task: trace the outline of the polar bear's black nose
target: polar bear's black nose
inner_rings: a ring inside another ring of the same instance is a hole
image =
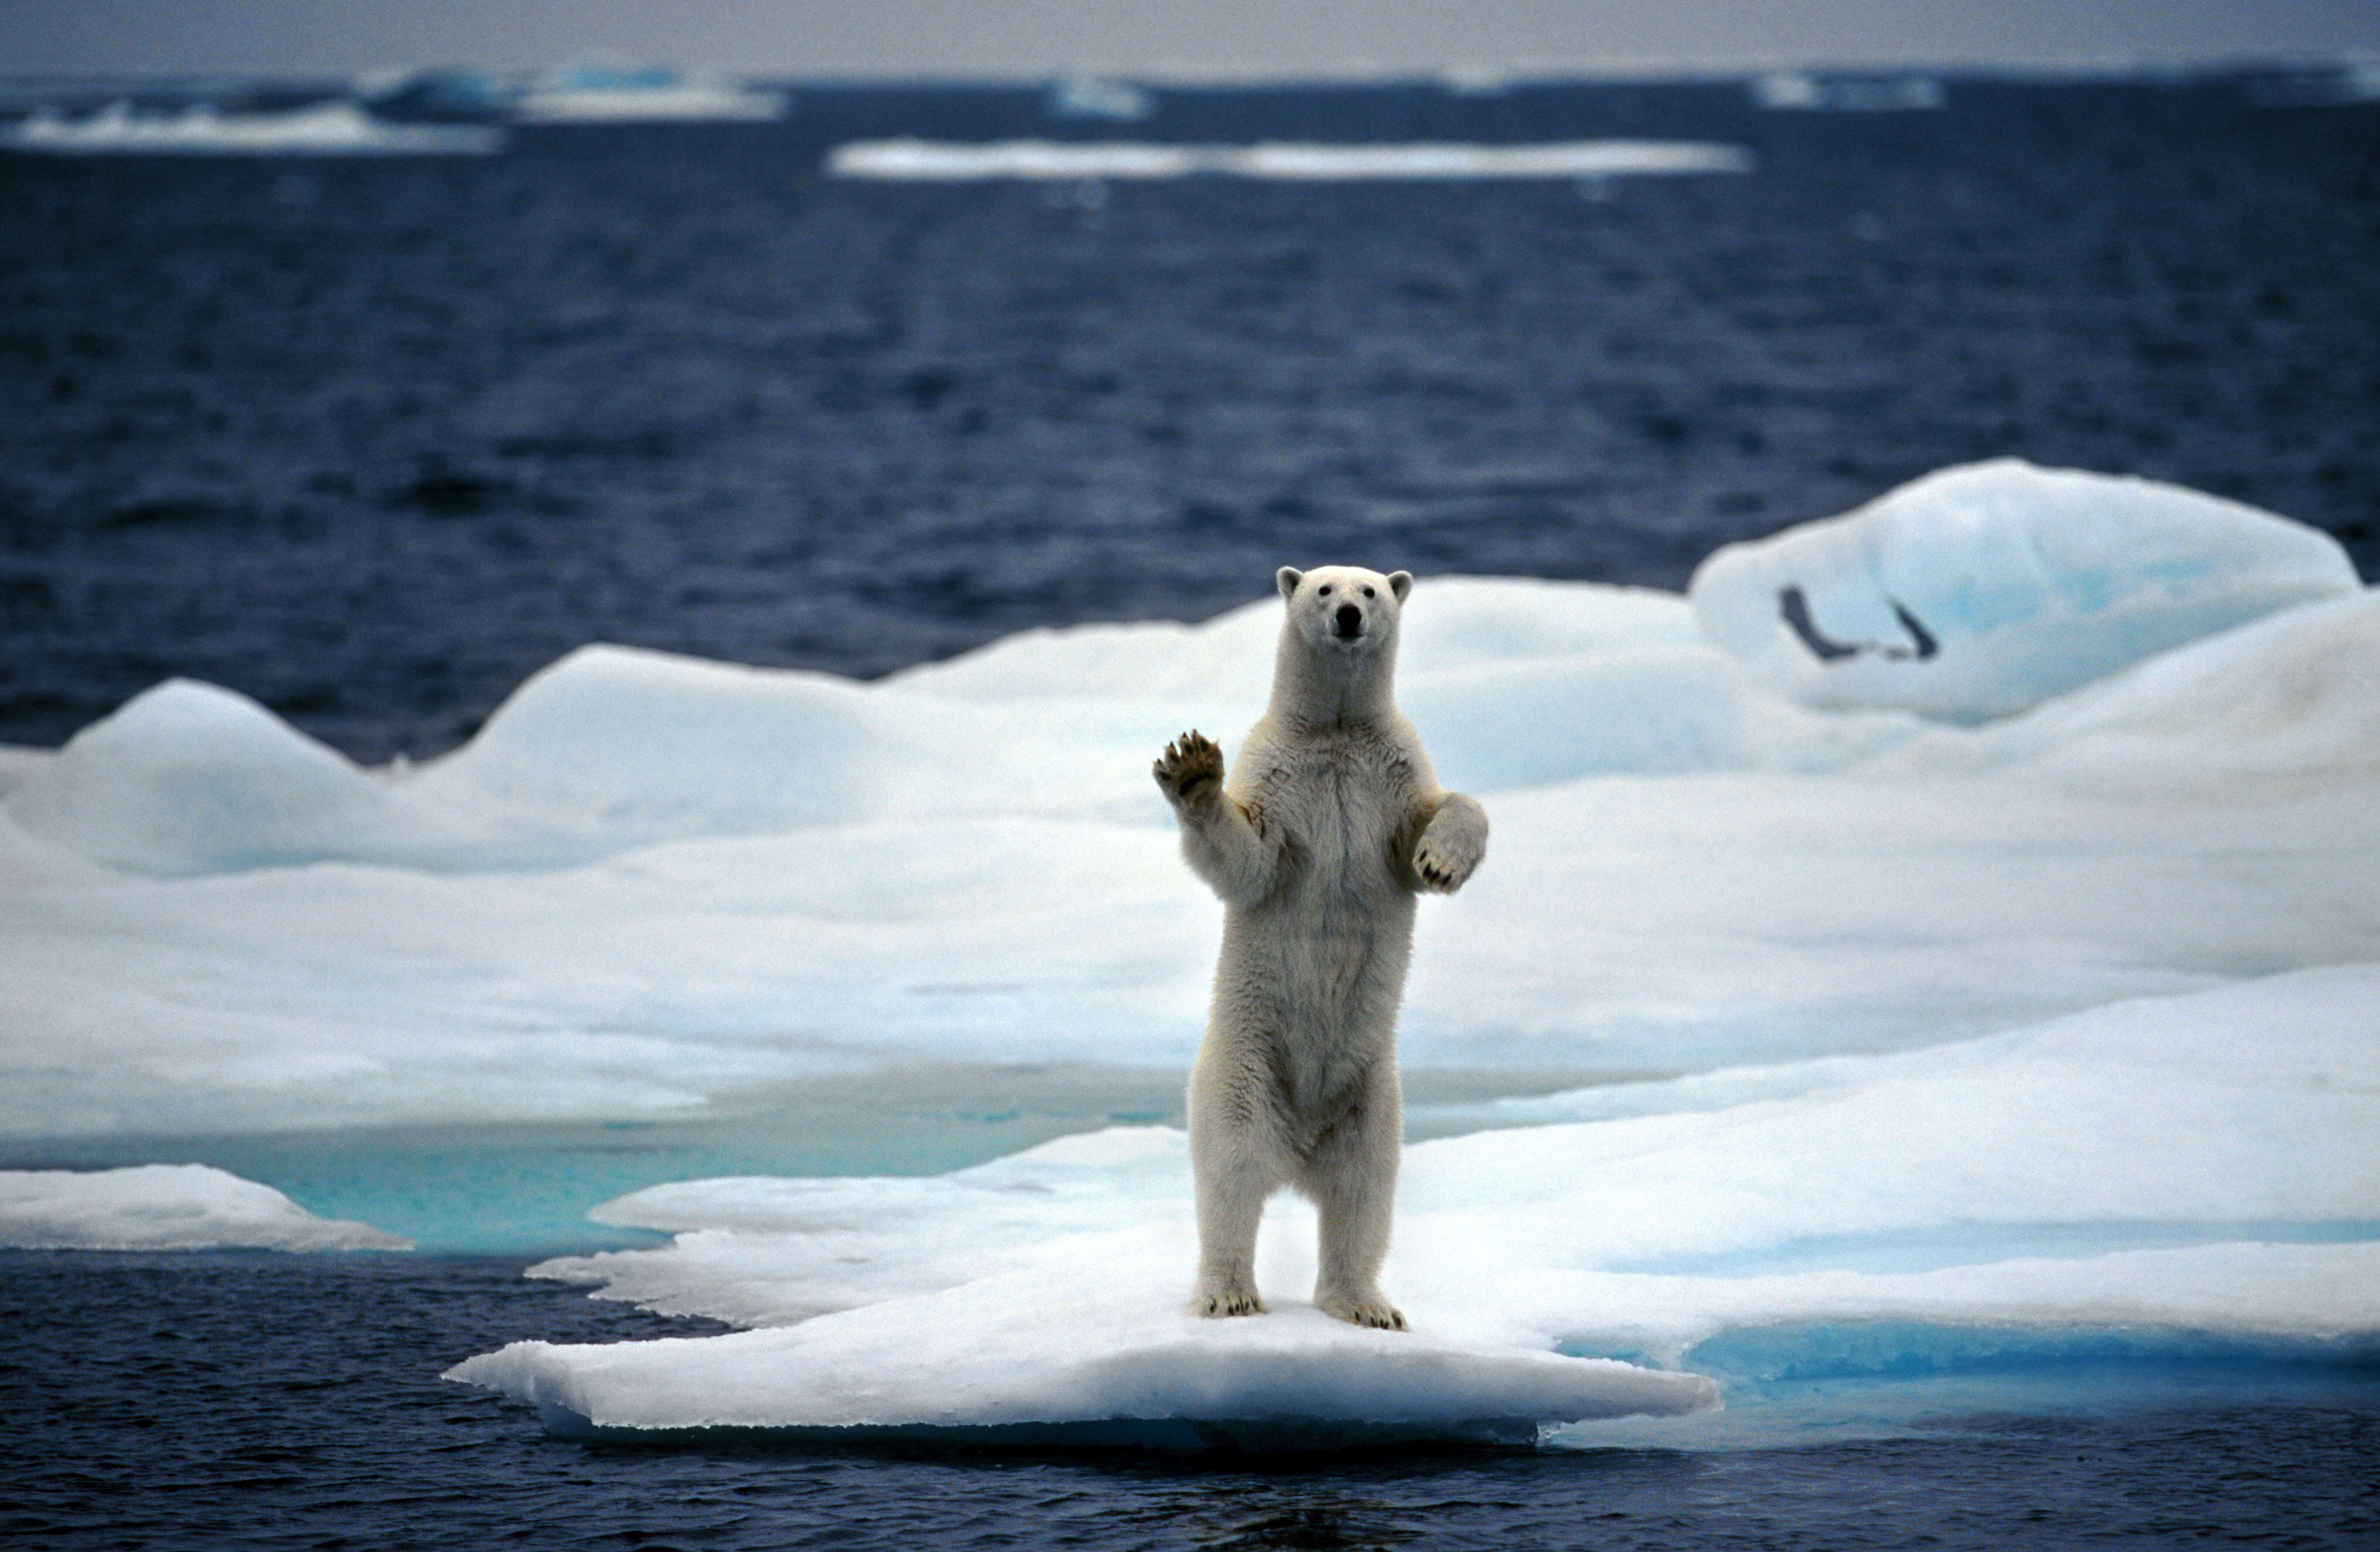
[[[1363,614],[1359,607],[1351,602],[1342,604],[1334,613],[1334,635],[1343,638],[1349,638],[1360,636],[1362,631]]]

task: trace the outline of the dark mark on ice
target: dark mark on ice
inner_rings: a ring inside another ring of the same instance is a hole
[[[1869,652],[1892,661],[1928,661],[1938,654],[1938,641],[1903,604],[1887,595],[1885,600],[1910,637],[1909,647],[1869,641],[1848,643],[1830,638],[1820,630],[1811,615],[1805,595],[1798,586],[1789,586],[1779,590],[1779,616],[1820,661],[1832,666]]]

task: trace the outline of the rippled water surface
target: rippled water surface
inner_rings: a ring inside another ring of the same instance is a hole
[[[2232,1398],[2112,1416],[1947,1415],[1898,1440],[1705,1454],[1626,1450],[1247,1459],[735,1448],[644,1449],[548,1439],[527,1411],[436,1378],[454,1361],[515,1339],[602,1341],[717,1328],[644,1315],[521,1277],[518,1260],[426,1257],[0,1252],[0,1534],[22,1547],[426,1546],[662,1546],[1497,1547],[2159,1546],[2214,1539],[2313,1547],[2368,1547],[2380,1534],[2380,1408],[2365,1394],[2284,1404]]]
[[[1550,86],[1468,98],[1430,88],[1167,93],[1135,139],[1529,141],[1635,135],[1745,147],[1753,174],[1478,183],[882,184],[825,178],[822,157],[851,138],[1095,133],[1046,119],[1038,91],[804,91],[784,125],[521,129],[501,157],[341,163],[0,157],[0,741],[52,745],[163,676],[182,673],[241,690],[360,758],[455,745],[527,674],[593,638],[870,676],[1038,624],[1207,615],[1257,596],[1281,563],[1678,585],[1715,545],[1839,511],[1940,466],[1997,455],[2174,479],[2326,527],[2380,563],[2380,104],[2263,109],[2236,80],[2179,85],[1955,83],[1939,113],[1759,113],[1740,86]]]

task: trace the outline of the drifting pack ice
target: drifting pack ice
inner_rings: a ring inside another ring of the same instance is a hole
[[[941,1174],[679,1179],[592,1205],[601,1222],[667,1239],[542,1263],[534,1274],[745,1330],[596,1349],[523,1342],[455,1369],[572,1430],[868,1429],[953,1437],[1269,1445],[1389,1437],[1706,1443],[1888,1431],[1917,1416],[2172,1387],[2347,1385],[2380,1350],[2380,604],[2326,538],[2280,518],[2163,486],[2002,463],[1939,472],[1852,514],[1714,555],[1686,595],[1518,579],[1422,578],[1402,643],[1399,696],[1448,786],[1477,794],[1494,818],[1498,855],[1451,910],[1423,903],[1401,1037],[1409,1128],[1387,1279],[1414,1329],[1362,1332],[1285,1298],[1261,1319],[1197,1323],[1180,1314],[1195,1240],[1182,1133],[1167,1124],[1111,1125]],[[598,1119],[698,1128],[828,1076],[1002,1071],[1180,1073],[1201,1028],[1220,908],[1184,872],[1145,762],[1180,727],[1245,728],[1264,704],[1277,602],[1205,622],[1036,631],[870,685],[596,646],[533,676],[464,749],[413,769],[361,770],[228,690],[169,682],[53,751],[0,758],[0,915],[7,1042],[0,1122],[18,1139]],[[1285,1200],[1266,1218],[1257,1272],[1269,1289],[1311,1286],[1313,1224]],[[431,1247],[460,1242],[434,1207],[395,1194],[335,1208]]]

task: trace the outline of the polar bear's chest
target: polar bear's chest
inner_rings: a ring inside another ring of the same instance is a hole
[[[1276,761],[1267,771],[1254,796],[1267,824],[1281,828],[1287,879],[1295,893],[1310,897],[1397,891],[1392,860],[1395,844],[1408,820],[1413,802],[1396,765],[1362,747],[1325,746]]]

